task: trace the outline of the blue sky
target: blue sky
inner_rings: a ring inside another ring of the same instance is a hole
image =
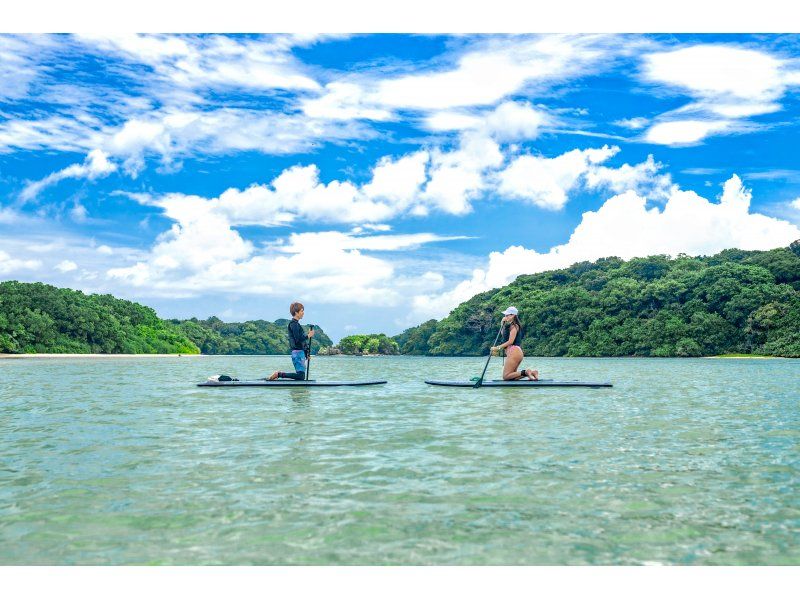
[[[0,279],[39,281],[137,300],[155,308],[162,317],[218,316],[226,320],[285,317],[291,300],[304,301],[308,320],[320,323],[335,339],[352,332],[396,332],[432,317],[440,318],[475,293],[506,284],[517,276],[611,255],[708,254],[729,247],[769,250],[800,237],[800,165],[797,158],[800,38],[796,35],[149,35],[0,35]]]

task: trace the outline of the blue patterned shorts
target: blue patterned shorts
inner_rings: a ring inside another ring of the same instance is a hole
[[[306,372],[306,363],[305,352],[302,350],[292,350],[291,355],[292,361],[296,372]]]

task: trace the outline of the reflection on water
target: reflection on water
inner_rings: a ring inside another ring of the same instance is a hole
[[[315,379],[387,378],[388,385],[354,388],[197,388],[195,383],[221,371],[249,379],[288,365],[288,357],[201,357],[193,358],[79,359],[1,361],[0,564],[65,564],[214,564],[632,564],[650,562],[682,564],[800,564],[800,423],[797,360],[531,359],[545,378],[612,379],[613,389],[471,389],[427,387],[420,378],[466,379],[481,372],[482,358],[384,358],[314,357]],[[488,375],[500,374],[498,358]]]

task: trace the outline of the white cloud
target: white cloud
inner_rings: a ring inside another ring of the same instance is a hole
[[[475,270],[471,279],[463,281],[443,294],[421,295],[414,298],[414,311],[418,318],[443,317],[460,302],[480,292],[509,283],[520,274],[529,274],[566,267],[580,261],[592,261],[602,257],[615,256],[626,259],[657,254],[676,255],[680,253],[695,255],[711,254],[733,247],[749,250],[764,250],[786,245],[800,237],[800,228],[786,221],[750,212],[751,193],[743,187],[739,178],[735,175],[725,183],[720,202],[714,203],[694,193],[673,187],[668,200],[662,209],[647,207],[647,199],[630,190],[612,197],[596,211],[583,213],[583,219],[565,244],[557,246],[544,253],[514,245],[502,252],[491,252],[487,269]]]
[[[88,154],[83,163],[71,165],[51,174],[40,180],[28,184],[19,195],[23,201],[29,201],[33,199],[45,188],[69,178],[94,180],[108,175],[117,170],[117,165],[109,161],[108,156],[104,151],[95,149]],[[85,218],[85,209],[76,205],[78,211],[77,216]]]
[[[713,133],[723,132],[731,127],[731,121],[723,120],[676,120],[659,123],[650,128],[646,133],[644,139],[651,143],[667,145],[688,145],[696,143]]]
[[[233,86],[241,88],[315,90],[320,88],[319,84],[311,77],[289,51],[292,39],[286,36],[276,36],[268,38],[229,37],[220,35],[189,36],[140,34],[104,35],[91,35],[83,34],[76,37],[84,43],[107,52],[115,52],[129,61],[148,65],[159,76],[175,85],[191,88]]]
[[[790,202],[791,207],[792,207],[796,210],[800,211],[800,197]]]
[[[502,141],[510,141],[524,139],[532,139],[537,136],[541,127],[549,122],[550,118],[545,112],[535,109],[529,103],[508,101],[501,104],[485,118],[485,129],[496,139]]]
[[[429,115],[424,119],[423,124],[428,130],[435,131],[460,131],[460,130],[477,128],[483,121],[480,117],[470,113],[465,112],[448,110],[435,112]]]
[[[466,47],[437,58],[438,65],[425,71],[387,77],[380,70],[376,74],[368,72],[352,76],[348,80],[329,83],[319,97],[306,100],[300,104],[309,116],[337,119],[356,118],[384,120],[404,110],[428,113],[424,120],[425,126],[432,130],[460,130],[478,123],[459,108],[491,107],[511,95],[535,87],[547,87],[582,75],[596,68],[603,58],[630,51],[630,47],[615,42],[613,36],[577,35],[539,35],[535,36],[505,36],[469,43]],[[528,127],[537,127],[542,123],[529,123]]]
[[[7,252],[0,250],[0,274],[5,275],[24,270],[34,270],[40,268],[43,263],[39,260],[28,260],[12,258]]]
[[[226,108],[212,111],[178,110],[173,109],[152,114],[145,118],[132,119],[119,128],[106,130],[103,147],[110,153],[125,158],[125,168],[133,174],[141,169],[146,153],[153,153],[161,156],[163,162],[168,164],[176,157],[191,155],[199,151],[206,153],[221,154],[233,151],[258,151],[268,154],[286,154],[306,151],[312,147],[315,141],[324,140],[332,141],[369,136],[365,129],[349,123],[344,125],[274,112]]]
[[[425,215],[430,206],[450,214],[465,214],[471,210],[470,201],[483,191],[486,185],[485,176],[490,170],[498,168],[505,160],[498,143],[481,133],[467,132],[462,135],[458,149],[447,153],[437,149],[431,152],[431,164],[428,181],[421,196],[429,205],[422,204],[418,206],[417,215]]]
[[[762,51],[721,44],[700,44],[668,51],[652,53],[644,57],[643,78],[650,82],[675,88],[694,97],[695,101],[683,107],[661,116],[645,136],[645,140],[654,143],[673,145],[698,143],[708,135],[746,130],[753,127],[737,127],[730,119],[740,119],[775,112],[783,108],[778,102],[786,92],[788,87],[800,83],[799,71],[792,68],[790,62]]]
[[[397,305],[406,297],[422,289],[433,290],[442,286],[442,277],[434,273],[411,277],[402,276],[389,261],[363,254],[362,251],[394,251],[448,239],[431,234],[359,236],[351,233],[327,232],[292,234],[286,242],[275,244],[258,251],[225,223],[205,215],[177,225],[159,239],[147,259],[125,268],[115,268],[108,271],[109,277],[150,293],[170,297],[192,296],[213,291],[279,296],[286,295],[288,291],[318,302]],[[212,225],[217,232],[209,235]],[[202,236],[202,244],[195,243]]]
[[[0,153],[5,153],[17,149],[34,150],[49,149],[67,152],[76,152],[89,151],[97,147],[100,136],[97,129],[101,126],[97,119],[81,113],[73,117],[53,116],[41,119],[32,119],[28,120],[11,118],[0,123]]]
[[[290,224],[296,221],[360,224],[373,227],[398,216],[423,216],[433,211],[461,215],[471,211],[473,202],[493,190],[507,199],[523,199],[546,209],[560,209],[569,200],[569,193],[583,182],[590,189],[608,188],[618,192],[627,189],[662,193],[670,184],[669,176],[657,174],[660,167],[651,157],[641,164],[610,169],[599,165],[620,151],[616,146],[572,151],[553,158],[519,156],[503,170],[506,159],[498,144],[482,132],[468,131],[462,135],[458,146],[449,152],[439,149],[423,150],[397,158],[385,156],[373,167],[371,180],[361,186],[350,181],[321,182],[317,165],[296,165],[285,170],[268,184],[255,184],[243,190],[230,188],[214,199],[174,193],[153,198],[148,195],[126,194],[139,203],[164,209],[166,217],[181,222],[196,214],[206,214],[223,219],[233,226],[252,225],[270,227]]]
[[[301,103],[304,113],[312,118],[339,120],[365,119],[379,121],[390,120],[393,116],[392,111],[372,105],[368,101],[361,87],[355,84],[340,82],[333,82],[325,86],[325,94],[320,97],[306,100]]]
[[[31,220],[29,217],[18,210],[8,207],[6,208],[0,207],[0,224],[18,224],[27,220]]]
[[[556,210],[561,209],[568,200],[568,193],[577,186],[581,177],[591,170],[593,166],[607,160],[618,152],[620,148],[605,146],[601,149],[573,150],[553,158],[528,155],[518,157],[511,162],[508,167],[498,174],[498,192],[505,197],[526,200],[543,209]]]
[[[36,53],[30,51],[35,44],[33,38],[21,38],[17,36],[0,35],[0,98],[15,99],[26,96],[32,83],[39,73],[39,67],[32,59],[31,55]]]
[[[77,264],[73,261],[67,260],[63,260],[58,264],[54,267],[60,272],[64,273],[76,270],[78,268]]]
[[[603,166],[591,165],[585,175],[586,186],[590,189],[606,188],[616,193],[621,193],[628,190],[633,190],[638,193],[647,195],[651,199],[660,199],[666,196],[671,189],[672,185],[671,177],[667,174],[658,174],[663,165],[654,161],[653,155],[649,155],[645,161],[632,166],[626,163],[617,168],[610,168]]]
[[[0,152],[16,149],[56,149],[62,151],[100,151],[109,158],[121,159],[126,172],[133,177],[141,170],[148,155],[158,156],[163,164],[172,164],[175,159],[200,153],[219,155],[236,151],[257,151],[267,154],[279,155],[307,151],[320,141],[336,141],[368,137],[373,134],[357,123],[340,123],[311,119],[301,115],[288,115],[277,112],[232,108],[204,111],[185,109],[166,108],[128,119],[122,125],[106,126],[93,117],[78,115],[74,120],[60,115],[40,120],[11,119],[0,123]]]
[[[712,104],[708,106],[708,110],[724,117],[731,118],[741,118],[776,112],[781,109],[781,105],[776,103],[741,103],[739,104]]]
[[[419,151],[394,160],[388,156],[382,158],[372,171],[372,180],[361,188],[366,197],[372,199],[381,198],[391,201],[400,212],[408,207],[415,199],[421,186],[426,182],[426,168],[429,162],[430,156],[427,151]]]
[[[615,121],[611,124],[634,130],[638,130],[644,128],[650,121],[649,119],[642,117],[636,117],[628,119],[623,119]]]
[[[285,170],[268,184],[253,185],[243,190],[230,188],[216,198],[209,199],[175,193],[155,198],[136,196],[137,201],[162,208],[168,217],[181,221],[188,214],[211,213],[235,225],[277,226],[291,223],[298,219],[310,222],[328,222],[360,224],[377,224],[401,215],[425,215],[432,209],[454,214],[463,214],[471,209],[470,203],[485,187],[485,173],[503,163],[503,155],[495,142],[479,134],[467,134],[457,149],[447,152],[436,149],[429,152],[424,150],[396,158],[385,156],[373,167],[371,180],[361,186],[349,181],[321,182],[317,165],[296,165]]]
[[[670,51],[653,53],[645,56],[644,74],[647,79],[680,87],[703,97],[729,97],[752,101],[774,100],[784,92],[783,61],[764,52],[719,44],[701,44]]]
[[[456,59],[456,65],[434,72],[407,75],[378,82],[373,98],[378,105],[428,110],[438,110],[469,106],[484,106],[493,104],[532,83],[561,81],[581,74],[610,52],[605,38],[594,36],[571,36],[552,35],[524,38],[515,37],[499,40],[493,40],[473,47]]]

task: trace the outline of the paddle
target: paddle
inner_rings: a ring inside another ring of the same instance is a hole
[[[308,342],[308,353],[307,360],[306,375],[305,379],[308,380],[309,378],[310,372],[311,350],[311,338],[313,337],[309,337]],[[314,331],[314,325],[310,325],[310,330]]]
[[[491,347],[495,346],[503,330],[505,323],[504,321],[501,321],[501,325],[499,329],[495,339],[490,348],[489,355],[480,378],[474,378],[471,380],[475,380],[474,388],[478,388],[481,386],[492,355]]]

